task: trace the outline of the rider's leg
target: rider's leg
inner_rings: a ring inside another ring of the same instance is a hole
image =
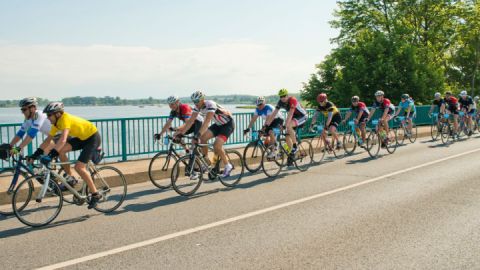
[[[363,122],[361,123],[360,123],[359,127],[361,132],[361,136],[364,143],[366,140],[366,124],[367,123]]]
[[[210,139],[214,137],[212,130],[208,129],[200,138],[200,143],[203,144],[207,144]],[[205,158],[206,157],[208,156],[208,147],[204,146],[206,147],[201,147],[201,152]],[[209,160],[210,159],[206,158],[207,162],[209,162]]]
[[[454,124],[454,129],[457,134],[459,131],[458,116],[457,114],[454,114],[454,122],[453,120]]]
[[[296,138],[296,134],[294,128],[296,127],[296,123],[295,119],[292,119],[292,120],[288,126],[287,127],[286,126],[288,135],[286,136],[286,140],[287,144],[289,147],[289,149],[293,149],[293,146],[297,144]]]
[[[219,136],[215,139],[213,147],[215,154],[217,154],[220,158],[221,159],[224,166],[226,166],[229,162],[224,150],[223,146],[225,142],[225,138],[221,137],[223,136]]]
[[[73,150],[72,145],[68,143],[66,143],[63,148],[59,151],[59,158],[62,163],[64,162],[68,162],[69,160],[67,156],[67,153]],[[67,175],[72,176],[72,173],[71,168],[69,164],[63,164],[62,167]]]

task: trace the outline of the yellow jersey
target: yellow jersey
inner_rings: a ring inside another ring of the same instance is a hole
[[[84,119],[67,113],[63,113],[63,115],[58,119],[56,124],[51,126],[50,135],[55,136],[59,131],[61,132],[67,129],[69,130],[69,136],[78,138],[81,140],[86,140],[97,132],[97,129],[95,125],[89,121]]]

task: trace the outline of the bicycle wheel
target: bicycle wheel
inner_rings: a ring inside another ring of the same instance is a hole
[[[323,140],[321,137],[321,135],[318,136],[313,138],[312,137],[311,143],[313,151],[313,161],[317,163],[320,163],[325,160],[324,159],[326,154],[325,147]]]
[[[5,192],[4,195],[0,199],[0,215],[4,215],[6,216],[15,214],[14,213],[12,205],[13,192],[11,193]],[[11,168],[0,171],[0,185],[2,190],[7,190],[11,184],[15,173],[15,169]],[[31,197],[33,190],[33,185],[29,185],[25,192],[27,192],[26,196]],[[20,173],[17,180],[17,183],[21,182],[28,176],[24,173]],[[26,202],[24,206],[19,206],[20,210],[24,208],[28,202],[28,200],[25,200]],[[28,183],[32,184],[31,182]]]
[[[203,180],[203,175],[202,164],[199,158],[197,157],[192,161],[190,155],[179,158],[173,167],[171,175],[171,179],[172,187],[179,195],[186,196],[191,196],[197,191],[201,184]]]
[[[63,196],[57,183],[53,180],[49,180],[48,187],[44,197],[39,199],[43,186],[37,186],[30,195],[27,190],[37,182],[36,176],[31,176],[20,183],[15,190],[12,201],[13,205],[13,209],[16,216],[22,223],[28,226],[37,227],[45,226],[53,221],[61,211],[63,203]]]
[[[380,150],[381,144],[380,139],[378,135],[375,131],[370,131],[368,137],[367,136],[366,147],[367,151],[370,156],[370,157],[375,158],[377,157]]]
[[[169,155],[165,153],[157,153],[151,160],[149,165],[148,172],[149,178],[153,185],[161,189],[166,189],[171,187],[171,181],[170,177],[171,170],[176,162],[177,158],[174,154]]]
[[[445,144],[447,144],[451,136],[451,132],[450,125],[448,124],[442,124],[441,127],[440,135],[442,143]]]
[[[241,179],[243,177],[244,171],[244,166],[242,156],[238,151],[231,149],[226,149],[225,151],[228,161],[233,167],[232,171],[231,171],[229,176],[224,177],[221,175],[219,175],[219,179],[222,184],[227,187],[233,187],[238,184],[238,183]],[[261,156],[260,158],[260,168],[261,166]],[[263,149],[262,152],[263,154]]]
[[[388,153],[393,154],[395,151],[398,145],[397,141],[397,137],[395,132],[396,131],[391,128],[390,128],[388,133],[387,136],[386,145],[386,149]]]
[[[97,204],[94,208],[97,212],[107,213],[111,212],[117,209],[124,201],[126,197],[127,193],[127,183],[125,177],[122,172],[118,169],[114,167],[108,166],[102,166],[91,173],[92,179],[97,190],[103,197]],[[87,190],[86,194],[89,194],[87,185]]]
[[[355,134],[350,130],[345,133],[343,137],[343,146],[344,150],[347,155],[352,155],[354,152],[356,148],[357,144],[357,139]]]
[[[399,128],[395,128],[395,130],[397,141],[398,144],[403,145],[406,137],[406,133],[407,135],[405,127],[401,126],[397,127]]]
[[[296,155],[295,153],[295,157],[294,162],[297,169],[301,171],[306,171],[309,167],[312,162],[313,162],[313,152],[312,147],[309,141],[305,140],[302,140],[298,145],[298,149]]]
[[[283,167],[285,156],[282,151],[278,148],[278,144],[273,150],[271,146],[264,151],[262,159],[262,169],[263,171],[267,177],[274,177],[278,175]]]
[[[412,128],[410,132],[409,140],[412,144],[413,143],[416,141],[417,137],[418,131],[417,127],[415,123],[412,123]]]
[[[263,146],[261,145],[260,141],[253,141],[255,142],[250,142],[245,148],[243,154],[243,162],[245,166],[245,167],[249,172],[254,173],[258,171],[261,167],[261,163],[264,150]]]
[[[433,141],[436,141],[438,138],[440,134],[441,125],[437,122],[438,123],[432,123],[431,128],[431,137]]]

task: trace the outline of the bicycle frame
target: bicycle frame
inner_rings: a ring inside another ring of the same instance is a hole
[[[22,172],[22,170],[29,174],[31,176],[35,175],[34,174],[33,170],[28,166],[23,163],[24,158],[21,154],[18,159],[15,159],[15,157],[12,157],[14,163],[16,163],[15,168],[14,176],[13,177],[10,185],[8,189],[7,190],[7,194],[12,194],[17,183],[21,172]]]

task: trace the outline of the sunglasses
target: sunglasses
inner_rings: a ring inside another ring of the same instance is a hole
[[[48,119],[49,118],[53,116],[55,114],[51,113],[49,114],[47,114]]]
[[[21,108],[21,111],[24,112],[28,110],[30,108]]]
[[[286,95],[282,95],[284,96],[280,96],[280,98],[284,98],[288,96]]]

